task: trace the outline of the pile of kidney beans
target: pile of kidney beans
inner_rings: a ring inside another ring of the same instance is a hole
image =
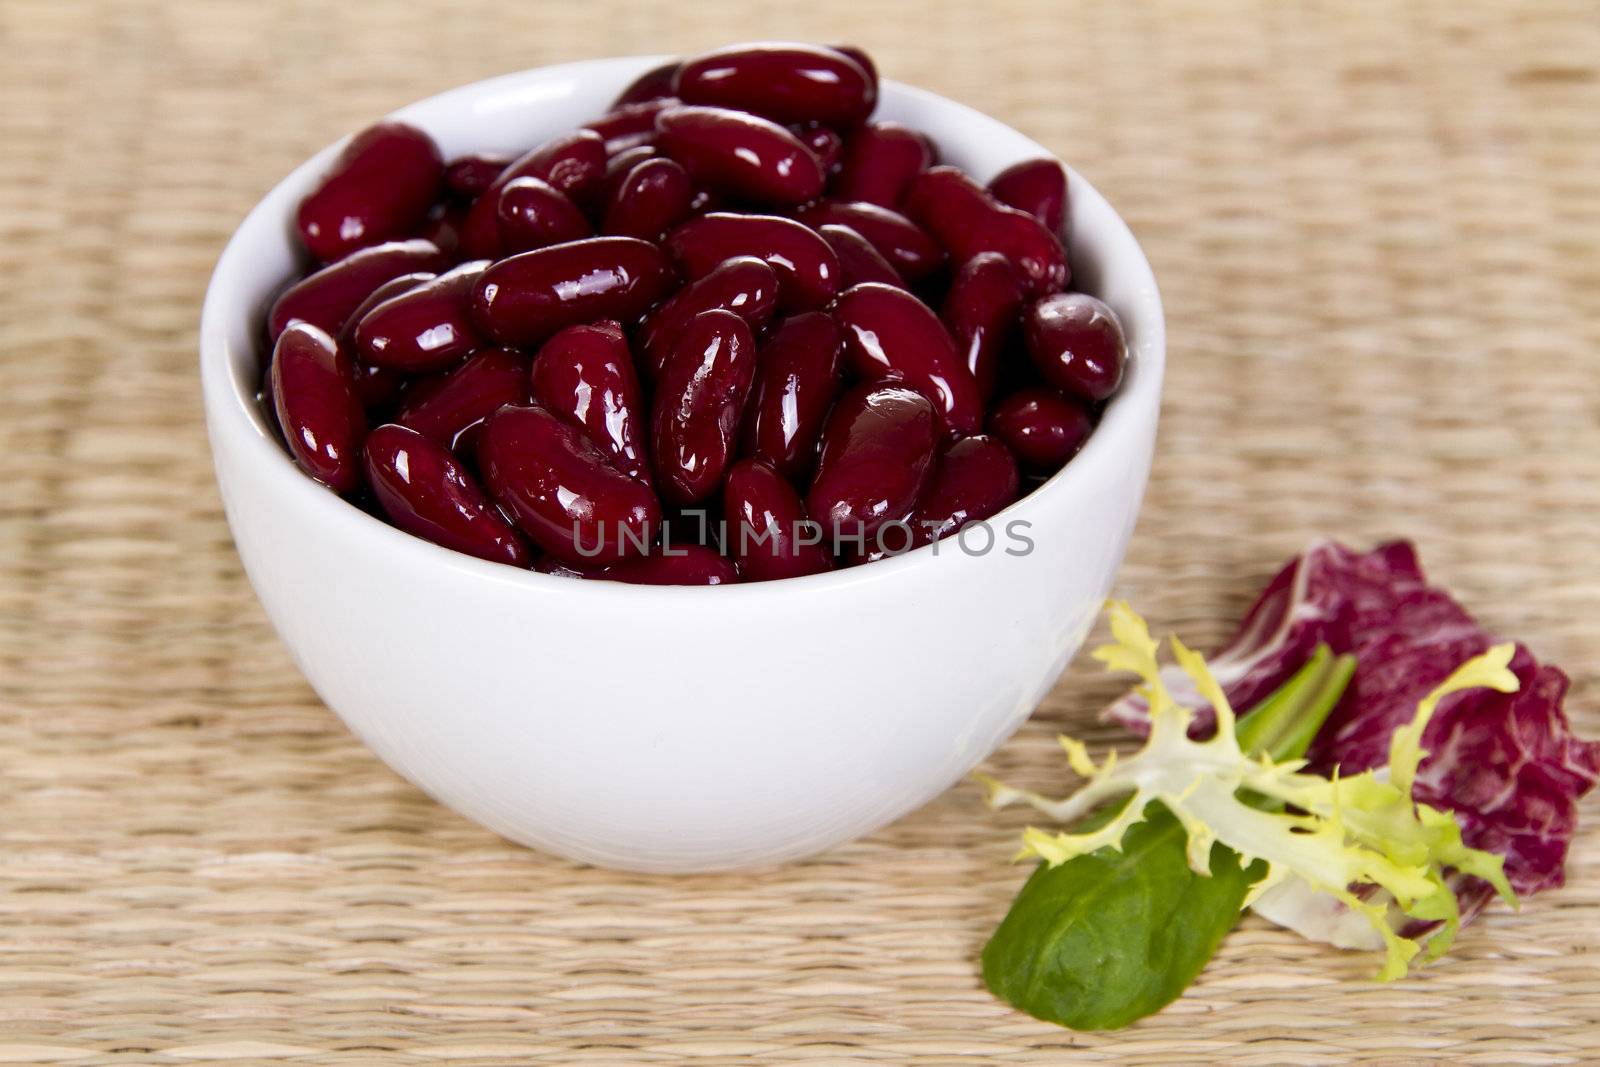
[[[293,458],[313,478],[406,531],[473,556],[551,573],[658,584],[713,584],[808,575],[929,543],[994,514],[1076,454],[1122,377],[1127,349],[1116,314],[1092,296],[1066,291],[1071,275],[1061,235],[1068,204],[1064,170],[1053,158],[1018,163],[984,187],[938,159],[936,147],[920,131],[871,119],[878,90],[873,62],[855,48],[768,44],[719,50],[647,72],[602,117],[512,159],[478,154],[446,163],[428,134],[401,122],[385,121],[355,136],[297,213],[298,236],[319,265],[280,295],[267,316],[272,355],[264,389]]]

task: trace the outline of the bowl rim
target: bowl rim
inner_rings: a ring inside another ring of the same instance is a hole
[[[743,598],[781,593],[825,595],[841,588],[892,580],[942,556],[972,562],[989,553],[968,554],[950,538],[865,564],[806,576],[726,586],[644,585],[570,578],[488,561],[441,546],[383,522],[305,475],[271,433],[253,397],[237,381],[230,365],[230,322],[235,315],[263,313],[235,291],[250,272],[246,247],[259,230],[289,225],[302,188],[323,170],[353,134],[347,134],[310,156],[278,181],[250,210],[230,236],[209,279],[202,308],[199,341],[203,404],[210,434],[229,433],[239,442],[247,464],[290,500],[328,522],[349,524],[350,536],[375,538],[374,545],[417,566],[441,567],[473,580],[504,583],[543,593],[681,602],[690,597]],[[996,528],[1043,510],[1049,501],[1083,491],[1117,464],[1117,451],[1134,447],[1146,421],[1158,422],[1166,349],[1164,311],[1153,271],[1137,238],[1109,202],[1071,165],[1061,161],[1068,175],[1072,225],[1091,217],[1097,232],[1095,246],[1114,251],[1102,264],[1103,273],[1113,270],[1130,281],[1141,335],[1119,389],[1080,452],[1060,470],[984,522]],[[551,81],[592,75],[598,70],[637,73],[675,57],[659,54],[582,60],[507,73],[448,89],[398,108],[385,118],[414,120],[417,112],[451,107],[476,108],[489,99]],[[879,97],[896,96],[951,113],[960,122],[998,125],[1051,159],[1055,154],[1005,122],[929,90],[883,78]]]

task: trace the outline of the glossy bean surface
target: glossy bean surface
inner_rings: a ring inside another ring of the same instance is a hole
[[[734,454],[741,419],[757,368],[754,336],[744,319],[729,310],[710,310],[697,315],[681,330],[657,387],[652,412],[652,443],[657,485],[664,501],[674,504],[694,504],[714,495]]]
[[[373,430],[365,440],[364,461],[368,482],[388,520],[401,529],[439,545],[494,562],[526,568],[532,558],[520,535],[501,515],[482,490],[448,449],[414,430],[388,423]]]
[[[448,164],[444,176],[445,187],[456,197],[469,202],[482,195],[493,183],[511,162],[511,156],[492,153],[483,153],[459,157]]]
[[[861,383],[840,399],[829,418],[822,440],[817,473],[806,498],[808,514],[839,538],[874,537],[885,524],[908,520],[920,501],[927,482],[940,429],[938,414],[926,396],[902,386]]]
[[[414,273],[443,271],[448,265],[446,257],[431,241],[411,239],[364,248],[297,281],[278,297],[268,315],[269,338],[274,341],[291,322],[303,321],[337,337],[342,333],[352,313],[381,285],[400,276]]]
[[[411,235],[432,242],[453,262],[459,261],[460,231],[466,217],[467,209],[459,204],[441,201],[429,214],[422,226]]]
[[[603,204],[609,204],[623,181],[637,164],[652,158],[662,158],[653,144],[638,145],[615,152],[609,156],[602,177],[599,200]]]
[[[743,453],[764,461],[795,483],[811,474],[817,445],[839,387],[843,334],[831,316],[824,312],[805,312],[782,319],[759,351],[756,381],[745,419]]]
[[[687,102],[748,111],[781,123],[818,122],[847,127],[863,121],[876,106],[876,84],[854,59],[834,49],[801,44],[772,44],[723,48],[685,60],[672,81],[675,94]]]
[[[802,500],[787,480],[766,463],[758,460],[742,460],[729,469],[723,493],[723,513],[729,552],[738,560],[739,572],[743,581],[767,581],[822,573],[832,568],[831,553],[823,543],[825,537],[819,525],[809,523]]]
[[[827,47],[853,60],[866,76],[873,98],[877,98],[880,82],[879,73],[875,63],[869,54],[861,48],[852,44],[835,43]]]
[[[631,148],[655,143],[655,117],[662,111],[680,104],[675,98],[667,97],[627,105],[614,109],[585,127],[601,136],[608,155]]]
[[[568,197],[543,180],[531,177],[513,179],[500,188],[496,210],[501,252],[510,255],[592,236],[593,231],[588,219]]]
[[[474,446],[477,431],[485,419],[504,404],[528,404],[530,364],[528,357],[515,349],[493,347],[477,352],[448,374],[413,384],[393,421],[418,432],[452,451],[467,452]]]
[[[497,259],[506,254],[499,241],[498,193],[511,181],[524,177],[539,178],[583,208],[598,198],[607,160],[603,138],[592,130],[580,129],[547,141],[510,163],[470,208],[461,228],[460,254],[467,259]]]
[[[776,306],[779,282],[776,273],[765,260],[751,256],[735,256],[722,262],[704,276],[684,287],[646,316],[639,333],[643,352],[642,369],[654,381],[661,377],[679,336],[690,321],[701,312],[719,309],[733,312],[746,320],[753,333],[761,331],[771,319]]]
[[[647,450],[648,417],[626,337],[619,323],[611,321],[567,327],[543,344],[533,362],[531,381],[533,403],[581,427],[593,443],[606,453],[613,465],[631,477],[649,484],[652,478]]]
[[[609,580],[640,585],[721,585],[736,583],[739,579],[735,564],[712,549],[701,545],[687,544],[660,548],[642,558],[624,561],[605,568],[598,576]]]
[[[371,308],[356,326],[354,334],[357,351],[364,362],[410,374],[430,373],[454,366],[485,342],[470,310],[473,291],[488,264],[480,261],[459,266],[429,282],[424,282]]]
[[[634,237],[654,242],[661,240],[667,232],[689,216],[693,185],[686,171],[674,161],[666,158],[647,158],[638,163],[625,175],[607,204],[601,228],[604,234]]]
[[[679,61],[672,60],[650,69],[633,80],[619,95],[610,107],[612,111],[632,105],[648,102],[672,95],[672,84],[679,66]]]
[[[339,493],[353,491],[361,482],[361,446],[367,430],[366,416],[357,391],[353,363],[327,332],[305,323],[296,323],[283,331],[274,347],[271,368],[271,393],[280,430],[297,464],[310,476]]]
[[[797,205],[817,198],[824,188],[825,176],[817,157],[787,129],[762,117],[722,108],[684,106],[665,110],[656,117],[657,143],[661,152],[679,162],[696,182],[753,204],[775,206]]]
[[[654,244],[628,237],[596,237],[520,254],[494,263],[479,277],[472,299],[475,318],[488,335],[501,343],[521,347],[536,346],[566,326],[606,319],[632,321],[663,297],[675,283],[674,271],[661,250]]]
[[[1021,279],[1005,258],[997,253],[981,253],[969,260],[957,271],[946,293],[940,309],[941,317],[975,381],[981,398],[986,401],[993,395],[1003,354],[1016,338],[1019,331],[1024,295]]]
[[[645,552],[661,522],[661,509],[650,487],[618,470],[581,429],[536,406],[504,406],[486,420],[477,444],[478,468],[491,495],[524,533],[546,552],[573,564],[605,564]]]
[[[1003,254],[1021,275],[1031,296],[1044,296],[1062,290],[1070,278],[1065,252],[1058,238],[1033,216],[1000,203],[958,169],[940,166],[924,172],[912,180],[901,203],[904,213],[933,235],[958,264],[986,251]]]
[[[336,260],[357,249],[404,236],[414,231],[427,215],[442,190],[444,165],[433,139],[421,129],[402,122],[388,121],[376,124],[353,137],[322,182],[301,202],[297,214],[298,231],[303,245],[325,263]]]
[[[833,194],[843,200],[873,203],[887,208],[897,208],[907,187],[918,174],[934,165],[936,154],[927,136],[896,122],[868,123],[855,131],[845,142],[840,158],[839,171],[834,183]]]
[[[757,42],[665,62],[629,82],[610,108],[520,154],[466,153],[446,162],[423,132],[389,120],[354,137],[303,203],[308,245],[327,263],[285,289],[266,316],[269,340],[291,336],[284,360],[268,360],[261,394],[298,464],[372,515],[454,548],[560,575],[666,584],[767,580],[873,561],[954,533],[963,523],[994,514],[1076,455],[1126,374],[1127,344],[1115,315],[1095,298],[1068,292],[1069,173],[1056,159],[1027,159],[983,182],[939,161],[938,146],[919,129],[872,118],[879,76],[871,57],[855,46]],[[742,523],[771,533],[751,550],[729,539]],[[827,542],[799,543],[795,523]],[[316,246],[336,229],[347,247]],[[508,129],[487,141],[522,138]]]
[[[841,293],[832,313],[844,333],[846,364],[867,381],[888,378],[901,381],[933,401],[949,429],[962,434],[974,432],[982,422],[983,410],[975,380],[957,350],[951,336],[931,309],[903,289],[869,282]]]
[[[391,368],[372,365],[356,360],[355,376],[358,393],[369,416],[388,411],[399,399],[406,385],[406,375]],[[380,285],[351,313],[336,340],[347,351],[354,351],[356,326],[368,311],[392,297],[409,290],[424,282],[434,279],[438,275],[428,272],[419,272],[400,276]]]
[[[1017,163],[1001,171],[988,185],[988,191],[999,202],[1031,215],[1040,221],[1050,233],[1060,235],[1066,218],[1068,193],[1065,169],[1059,161],[1047,157]]]
[[[840,285],[845,289],[864,282],[875,282],[905,288],[905,280],[871,243],[849,226],[825,223],[816,227],[817,231],[834,251],[840,263]]]
[[[1024,330],[1029,354],[1047,381],[1069,394],[1092,402],[1108,399],[1120,386],[1127,355],[1126,341],[1119,317],[1106,303],[1084,293],[1063,293],[1036,302],[1024,316]]]
[[[981,434],[948,442],[941,448],[925,493],[912,518],[913,544],[918,546],[928,544],[958,532],[963,525],[992,517],[1017,498],[1020,478],[1017,463],[1007,446],[996,437]]]
[[[778,216],[715,212],[687,221],[672,231],[664,245],[691,278],[702,278],[728,259],[740,256],[755,256],[764,260],[776,271],[780,282],[779,307],[786,311],[809,310],[825,306],[839,292],[839,265],[837,256],[818,233],[800,222]]]
[[[792,133],[808,148],[817,159],[825,175],[833,175],[837,170],[843,150],[843,138],[831,127],[818,123],[805,123],[790,128]]]
[[[1087,411],[1080,405],[1062,397],[1052,389],[1037,387],[1020,390],[999,402],[989,417],[989,431],[1005,443],[1023,466],[1037,473],[1052,473],[1066,464],[1080,449],[1094,427]]]
[[[825,200],[802,211],[799,216],[800,221],[814,228],[827,224],[847,225],[868,241],[896,270],[906,281],[915,282],[927,277],[942,267],[946,257],[944,250],[925,230],[898,212],[871,203]]]

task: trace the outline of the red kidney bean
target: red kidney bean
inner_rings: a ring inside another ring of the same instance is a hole
[[[625,561],[605,568],[599,577],[630,584],[653,585],[718,585],[735,583],[740,579],[734,563],[722,556],[714,549],[699,545],[687,544],[664,548],[639,559]]]
[[[817,231],[831,247],[839,259],[841,287],[847,288],[866,282],[876,282],[905,288],[905,281],[871,243],[850,226],[825,223],[816,227]]]
[[[610,107],[613,111],[632,105],[648,102],[672,95],[672,84],[680,63],[674,60],[650,69],[639,76],[624,89]]]
[[[356,387],[364,407],[369,415],[388,410],[398,401],[406,384],[406,376],[398,371],[357,361],[355,365]],[[436,277],[432,272],[418,272],[401,276],[379,286],[351,313],[337,338],[339,347],[353,352],[355,343],[355,328],[368,311],[387,300]]]
[[[907,281],[916,282],[932,274],[944,264],[945,252],[926,231],[898,212],[868,202],[849,202],[828,200],[808,207],[798,215],[800,221],[814,228],[824,224],[847,225],[867,240]]]
[[[357,249],[407,235],[421,223],[440,194],[444,166],[435,142],[424,131],[403,122],[385,121],[363,131],[352,138],[322,181],[300,204],[297,215],[298,232],[305,247],[323,261],[337,260]]]
[[[679,336],[690,321],[701,312],[718,309],[731,311],[745,319],[753,333],[762,330],[773,316],[779,285],[776,273],[765,260],[752,256],[736,256],[720,263],[707,274],[686,286],[647,315],[640,330],[640,340],[645,352],[644,371],[653,380],[660,380]]]
[[[422,227],[412,235],[432,242],[453,262],[457,262],[460,242],[460,229],[466,217],[466,208],[454,203],[440,202],[429,214]]]
[[[978,254],[966,262],[957,272],[946,292],[941,308],[941,316],[974,378],[982,398],[987,401],[993,394],[1002,355],[1016,333],[1020,321],[1024,295],[1022,282],[1005,257],[993,252]]]
[[[447,189],[462,200],[471,201],[482,195],[493,183],[511,162],[511,157],[499,154],[486,153],[463,156],[451,162],[445,169],[444,180]]]
[[[925,545],[956,533],[967,523],[981,521],[998,513],[1018,497],[1019,473],[1016,461],[1004,443],[990,435],[975,435],[946,443],[941,450],[925,493],[911,520],[914,546]]]
[[[744,425],[744,453],[766,462],[795,483],[809,475],[815,458],[816,448],[839,385],[839,367],[844,334],[826,312],[805,312],[782,319],[760,351],[757,362],[757,376]]]
[[[393,297],[409,291],[426,282],[434,280],[438,275],[432,272],[420,271],[393,278],[374,289],[349,316],[337,338],[342,347],[354,348],[356,328],[365,315],[380,304]]]
[[[691,278],[703,278],[728,258],[750,255],[766,260],[779,276],[779,307],[785,311],[808,310],[825,306],[839,291],[839,263],[836,255],[819,234],[804,224],[779,216],[715,212],[685,222],[670,233],[664,246]]]
[[[808,522],[803,503],[791,485],[769,465],[757,460],[742,460],[729,469],[722,494],[728,549],[739,561],[739,574],[744,581],[768,581],[819,573],[831,570],[831,554],[824,546],[821,526]]]
[[[712,190],[701,188],[696,188],[690,202],[690,217],[697,217],[710,213],[724,211],[726,204],[725,199]]]
[[[756,355],[754,337],[747,322],[734,312],[717,309],[697,314],[680,333],[656,391],[652,414],[652,439],[657,481],[663,499],[674,504],[694,504],[715,494],[733,454],[741,419],[755,375]]]
[[[524,253],[496,262],[480,276],[472,298],[475,318],[491,337],[505,344],[524,347],[535,346],[566,326],[605,319],[634,320],[669,291],[674,283],[673,270],[660,249],[651,243],[628,237],[596,237]]]
[[[873,537],[886,523],[906,521],[916,508],[926,486],[940,429],[937,412],[931,402],[919,393],[899,385],[863,383],[846,393],[835,406],[823,435],[817,473],[806,498],[808,513],[838,538]]]
[[[1059,161],[1049,158],[1040,158],[1015,164],[1000,172],[988,185],[988,192],[999,202],[1031,215],[1040,221],[1050,233],[1059,235],[1066,217],[1068,191],[1065,170]]]
[[[322,268],[293,284],[278,297],[268,316],[268,336],[274,342],[287,326],[296,321],[306,322],[335,336],[341,334],[351,315],[377,287],[399,276],[419,272],[438,272],[448,267],[447,259],[437,246],[426,240],[413,239],[388,243],[359,250],[339,261]]]
[[[686,102],[747,111],[781,123],[814,121],[849,127],[864,120],[876,105],[875,85],[869,75],[852,59],[836,50],[801,44],[772,44],[723,48],[685,60],[673,80],[674,93]]]
[[[635,147],[653,145],[655,138],[655,119],[660,112],[681,103],[676,98],[666,97],[615,108],[600,118],[587,124],[585,128],[592,130],[602,137],[608,154],[614,154]]]
[[[422,434],[442,446],[463,454],[470,453],[482,422],[503,404],[528,404],[531,395],[529,385],[530,359],[515,349],[496,347],[478,351],[459,367],[442,376],[413,384],[393,421]]]
[[[488,264],[480,261],[465,264],[381,303],[365,314],[354,331],[356,348],[364,362],[418,375],[451,367],[485,342],[471,314],[472,293]]]
[[[688,217],[693,188],[687,172],[676,162],[663,158],[648,158],[637,164],[625,177],[609,200],[604,215],[601,229],[603,233],[659,241],[673,227]]]
[[[860,48],[852,45],[844,44],[836,44],[828,46],[833,50],[840,53],[855,62],[867,76],[872,96],[877,99],[879,85],[879,74],[875,64],[870,55]]]
[[[601,182],[599,201],[602,205],[609,205],[615,197],[617,191],[628,175],[637,164],[653,158],[660,158],[660,154],[653,145],[638,145],[615,153],[609,157]]]
[[[650,487],[618,470],[580,429],[538,406],[503,406],[485,421],[477,445],[479,466],[489,492],[510,517],[541,549],[565,561],[581,565],[604,564],[644,553],[661,522],[661,509]]]
[[[357,394],[369,418],[390,411],[400,399],[406,389],[406,377],[394,370],[353,361],[353,371]]]
[[[385,514],[394,525],[431,542],[490,561],[527,568],[531,555],[515,529],[504,519],[479,486],[447,449],[417,431],[389,423],[373,430],[367,437],[364,450],[367,479]]]
[[[280,429],[296,463],[315,479],[341,494],[356,489],[361,482],[360,450],[368,425],[356,387],[354,368],[349,357],[326,331],[299,321],[284,330],[275,343],[270,372],[271,392]]]
[[[1026,388],[1008,396],[995,407],[990,416],[988,429],[1009,447],[1023,465],[1037,472],[1049,473],[1059,469],[1076,454],[1093,429],[1092,421],[1083,407],[1046,388]]]
[[[891,208],[897,207],[906,188],[916,176],[933,165],[936,157],[932,144],[924,134],[895,123],[884,122],[867,124],[852,134],[845,143],[833,192],[838,199],[872,203]]]
[[[682,165],[696,182],[752,203],[782,206],[802,203],[819,197],[826,181],[822,166],[810,150],[785,128],[758,116],[721,108],[685,106],[667,109],[657,116],[658,148]]]
[[[963,173],[955,168],[938,166],[924,172],[911,181],[901,204],[906,214],[932,234],[959,264],[986,250],[1005,255],[1022,276],[1031,296],[1042,296],[1062,290],[1070,276],[1065,253],[1058,238],[1032,216],[999,203]]]
[[[1110,307],[1094,297],[1079,293],[1062,293],[1036,302],[1024,316],[1024,329],[1029,354],[1047,381],[1069,394],[1092,402],[1109,398],[1120,384],[1126,359],[1126,343],[1120,320]]]
[[[586,217],[569,198],[541,179],[526,177],[512,180],[501,187],[498,194],[497,215],[501,250],[508,255],[581,239],[592,235],[593,231]]]
[[[836,174],[843,148],[843,138],[830,127],[819,123],[804,123],[791,128],[791,131],[816,157],[825,175]]]
[[[592,130],[580,129],[542,144],[509,164],[471,207],[461,228],[461,255],[471,259],[499,259],[504,253],[500,243],[498,216],[498,194],[505,186],[518,178],[531,177],[544,181],[582,207],[589,208],[598,195],[607,162],[603,138]]]
[[[865,380],[896,379],[919,392],[935,403],[950,431],[963,434],[974,432],[982,422],[983,409],[976,384],[943,324],[925,304],[901,288],[868,282],[846,291],[837,299],[833,314],[845,334],[845,360]]]
[[[611,321],[568,327],[544,343],[534,361],[531,374],[532,402],[583,428],[589,439],[623,472],[648,484],[652,481],[645,441],[647,414],[627,341],[619,323]]]

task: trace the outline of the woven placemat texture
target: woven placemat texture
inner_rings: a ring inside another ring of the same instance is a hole
[[[1026,131],[1076,165],[1117,204],[1149,250],[1168,302],[1172,352],[1161,443],[1147,503],[1118,587],[1158,624],[1206,645],[1223,637],[1262,580],[1312,536],[1416,538],[1428,567],[1497,630],[1519,637],[1574,676],[1570,713],[1588,735],[1600,734],[1600,17],[1591,0],[1568,3],[1103,3],[698,0],[694,3],[145,3],[3,0],[0,35],[0,1062],[90,1064],[201,1062],[748,1064],[787,1063],[1410,1063],[1600,1063],[1600,810],[1590,803],[1564,889],[1484,917],[1445,960],[1392,987],[1367,982],[1375,961],[1313,945],[1248,918],[1187,996],[1120,1035],[1072,1035],[1011,1011],[984,992],[974,959],[1026,872],[1007,863],[1024,816],[988,814],[976,786],[961,786],[886,831],[785,869],[712,877],[638,877],[587,869],[515,847],[432,803],[380,764],[317,702],[270,629],[239,567],[212,483],[195,374],[198,308],[210,267],[231,230],[262,192],[314,149],[400,104],[483,76],[572,58],[676,50],[769,36],[860,42],[890,75],[966,101]],[[1063,781],[1057,731],[1111,740],[1091,716],[1118,687],[1078,665],[989,769],[1043,788]]]

